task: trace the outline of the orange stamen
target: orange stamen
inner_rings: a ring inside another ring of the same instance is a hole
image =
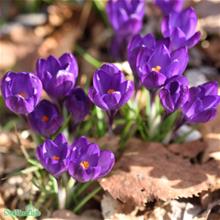
[[[110,89],[106,92],[109,94],[111,94],[116,91],[114,89]]]
[[[48,122],[49,121],[49,117],[47,115],[43,115],[41,119],[43,122]]]
[[[27,93],[23,91],[22,91],[17,94],[23,97],[23,98],[27,98]]]
[[[60,160],[60,157],[55,155],[52,157],[52,159],[57,161]]]
[[[80,164],[83,169],[88,169],[90,165],[88,161],[82,161]]]
[[[154,67],[150,70],[157,72],[159,72],[161,70],[161,66],[156,66]]]

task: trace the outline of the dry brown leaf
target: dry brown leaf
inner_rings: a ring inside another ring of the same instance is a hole
[[[219,169],[217,165],[216,161],[210,161],[205,164],[199,165],[193,165],[188,161],[179,156],[177,156],[168,151],[164,146],[159,143],[149,143],[136,139],[132,139],[127,143],[127,148],[119,162],[117,167],[111,176],[101,179],[100,183],[104,190],[108,191],[114,199],[118,199],[124,203],[135,206],[143,206],[145,203],[154,199],[160,199],[165,201],[171,199],[192,197],[193,195],[197,195],[201,192],[207,190],[215,185],[217,175],[220,175]]]
[[[51,218],[42,218],[42,220],[101,220],[100,212],[97,210],[87,210],[83,213],[81,215],[77,215],[72,212],[68,210],[58,210],[54,211]]]
[[[211,213],[208,219],[209,220],[219,220],[220,218],[220,214],[218,213]]]
[[[216,160],[218,159],[218,153],[217,155],[214,154],[220,152],[220,108],[218,108],[218,112],[216,118],[213,120],[209,122],[202,125],[201,128],[201,132],[203,136],[204,142],[208,143],[207,144],[207,148],[205,152],[203,157],[203,161],[207,161],[210,157],[217,159]]]
[[[176,154],[180,155],[184,157],[191,158],[195,158],[198,154],[202,152],[206,149],[207,145],[204,141],[198,140],[194,141],[181,144],[172,144],[168,145],[168,149],[172,152]]]
[[[199,213],[201,213],[202,209],[198,204],[195,204],[188,201],[182,201],[172,200],[169,202],[164,203],[160,202],[157,202],[155,205],[154,209],[150,212],[146,213],[147,220],[195,220],[194,217],[198,216]]]
[[[133,207],[129,207],[129,206],[127,203],[126,205],[117,200],[113,199],[109,193],[105,193],[103,196],[101,203],[102,214],[105,220],[113,220],[120,219],[122,216],[127,219],[135,219],[138,209],[133,210]]]

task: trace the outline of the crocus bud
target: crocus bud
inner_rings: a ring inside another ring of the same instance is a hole
[[[72,148],[69,159],[68,160],[68,171],[71,176],[76,180],[80,182],[86,182],[100,178],[106,175],[111,171],[113,167],[115,162],[115,158],[113,153],[111,151],[107,150],[100,150],[99,146],[96,144],[90,143],[85,137],[81,137],[73,143]]]
[[[197,23],[197,17],[196,13],[192,7],[191,7],[179,12],[175,12],[171,13],[163,19],[161,27],[162,31],[164,37],[169,37],[171,42],[170,47],[173,50],[177,49],[184,46],[190,48],[197,44],[199,42],[200,38],[200,33],[196,31]]]
[[[114,36],[111,45],[111,50],[110,50],[113,57],[117,59],[124,58],[126,57],[126,49],[128,44],[132,37],[138,33],[139,33],[142,28],[143,24],[144,8],[144,0],[109,0],[107,3],[106,8],[108,19],[112,26],[114,30]]]
[[[183,6],[184,0],[155,0],[155,4],[160,8],[164,15],[168,15],[170,13],[175,12],[179,12],[181,11]]]
[[[19,114],[27,114],[33,111],[35,107],[38,103],[40,99],[42,92],[42,85],[40,79],[35,75],[31,73],[25,72],[10,72],[6,73],[2,80],[1,85],[1,90],[3,98],[7,107],[13,112]]]
[[[215,116],[217,111],[216,109],[220,102],[220,96],[218,96],[218,83],[214,81],[215,82],[208,82],[201,85],[197,87],[191,87],[189,93],[189,97],[187,101],[184,105],[182,109],[185,121],[189,123],[203,123],[213,119]]]
[[[68,150],[70,150],[67,142],[66,139],[63,134],[59,134],[54,141],[48,139],[42,144],[37,147],[36,154],[37,158],[45,169],[50,173],[56,177],[59,177],[62,173],[66,171],[66,164],[69,152],[71,152]]]
[[[163,88],[161,89],[160,94],[160,99],[163,106],[168,113],[171,113],[182,107],[184,105],[188,98],[189,92],[189,84],[187,79],[183,76],[175,76],[167,80]]]
[[[74,88],[76,89],[73,89],[69,96],[65,99],[65,105],[68,111],[71,113],[75,123],[81,122],[86,116],[87,115],[89,114],[91,106],[92,103],[91,103],[89,98],[88,97],[85,93],[83,89],[79,88]]]
[[[144,14],[144,0],[110,0],[107,2],[106,9],[108,18],[116,34],[125,36],[130,34],[134,35],[138,33],[141,29],[143,24],[142,23],[143,18]]]
[[[46,137],[48,137],[52,135],[60,128],[63,121],[63,119],[57,107],[57,106],[46,100],[42,100],[36,107],[34,111],[28,115],[28,119],[31,127],[40,134]]]
[[[53,56],[50,56],[46,59],[40,59],[37,61],[36,70],[38,76],[41,80],[43,85],[43,87],[48,94],[50,96],[55,99],[57,99],[61,100],[71,92],[75,85],[78,74],[78,65],[75,58],[72,54],[68,53],[64,53],[61,57],[57,59]]]
[[[123,74],[115,65],[111,64],[104,64],[94,73],[93,80],[93,87],[89,89],[89,97],[92,102],[99,107],[106,111],[118,110],[119,108],[125,104],[126,104],[133,94],[134,90],[134,85],[132,81],[129,81],[125,80],[125,78]]]

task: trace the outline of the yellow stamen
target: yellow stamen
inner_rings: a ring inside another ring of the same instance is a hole
[[[80,164],[83,169],[88,169],[90,165],[88,161],[82,161]]]
[[[49,121],[49,117],[47,115],[43,115],[41,119],[43,122],[48,122]]]
[[[150,70],[157,72],[159,72],[161,70],[161,66],[156,66],[154,67]]]
[[[110,89],[106,92],[109,94],[111,94],[116,91],[114,89]]]
[[[55,155],[52,157],[52,159],[57,161],[60,160],[60,157]]]

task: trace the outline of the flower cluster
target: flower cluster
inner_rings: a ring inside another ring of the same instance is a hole
[[[61,132],[67,118],[62,112],[68,112],[72,117],[75,126],[82,122],[89,113],[93,104],[105,111],[109,120],[109,130],[111,135],[113,120],[119,109],[131,100],[135,90],[148,89],[151,99],[150,105],[152,111],[156,95],[165,110],[159,112],[161,121],[176,111],[180,112],[176,121],[183,123],[197,123],[206,122],[214,118],[220,101],[217,82],[208,82],[198,86],[190,88],[189,83],[184,73],[189,61],[188,50],[199,42],[200,33],[196,31],[197,17],[193,8],[182,9],[184,0],[154,0],[161,9],[164,16],[161,26],[162,33],[164,38],[158,40],[151,34],[142,37],[139,33],[143,25],[144,7],[144,0],[109,0],[106,7],[108,17],[115,32],[114,47],[118,50],[128,44],[127,51],[127,58],[134,75],[134,83],[126,78],[122,71],[115,64],[105,63],[96,70],[93,77],[93,84],[88,91],[88,97],[84,89],[77,86],[77,79],[79,71],[77,62],[73,54],[67,53],[58,58],[51,56],[45,59],[38,59],[36,66],[36,74],[27,72],[7,72],[1,82],[1,92],[6,105],[12,112],[26,116],[29,123],[34,131],[47,139],[37,147],[37,157],[45,169],[57,178],[65,172],[81,183],[97,179],[106,175],[111,171],[115,162],[114,154],[107,150],[101,150],[97,144],[90,143],[86,137],[82,136],[69,145],[63,134],[56,135]],[[134,121],[142,125],[146,121],[142,118],[142,109],[132,109],[132,113],[138,120],[129,119],[129,125]],[[128,109],[138,106],[137,96],[133,101],[134,105],[128,105]],[[43,89],[47,94],[49,100],[42,99]],[[155,127],[151,123],[149,116],[149,127]],[[123,130],[129,131],[129,127]]]
[[[59,134],[54,141],[49,139],[45,141],[42,145],[38,146],[37,151],[37,157],[46,170],[56,177],[58,177],[65,172],[67,172],[76,180],[80,182],[85,182],[98,179],[108,174],[111,170],[114,165],[115,161],[114,155],[111,151],[107,150],[101,150],[97,144],[90,143],[85,137],[81,137],[78,139],[71,145],[68,144],[66,139],[63,134]]]
[[[162,33],[165,38],[157,41],[150,33],[143,37],[139,34],[133,37],[128,46],[128,60],[134,75],[136,90],[143,86],[149,90],[154,95],[158,93],[161,101],[161,103],[168,115],[180,109],[182,113],[182,122],[195,123],[206,122],[212,119],[216,113],[216,108],[220,101],[218,94],[218,87],[216,82],[212,82],[206,83],[197,87],[189,88],[189,82],[183,74],[188,64],[188,49],[197,44],[200,38],[200,33],[196,32],[197,20],[196,14],[193,8],[189,8],[182,10],[183,1],[169,1],[155,0],[155,2],[165,14],[161,26]]]
[[[70,53],[66,53],[57,59],[53,56],[50,56],[46,59],[38,59],[36,66],[36,74],[25,72],[10,72],[6,73],[2,80],[1,87],[2,92],[5,103],[8,108],[15,113],[19,114],[26,115],[29,123],[33,130],[46,137],[49,137],[58,131],[62,124],[63,120],[61,113],[62,104],[64,101],[68,111],[72,113],[75,123],[82,121],[89,112],[90,108],[89,107],[90,103],[88,98],[84,91],[80,88],[75,88],[75,86],[78,74],[78,65],[74,56]],[[51,100],[44,100],[40,101],[43,88],[51,98]],[[61,103],[61,106],[56,105],[56,103]]]
[[[133,90],[132,83],[125,80],[123,74],[115,66],[108,64],[103,65],[97,72],[94,77],[96,80],[94,91],[90,91],[90,100],[82,88],[76,86],[78,71],[78,65],[74,56],[69,53],[65,53],[58,59],[51,55],[46,59],[38,59],[36,66],[36,74],[25,72],[10,72],[6,73],[1,82],[1,89],[6,106],[15,113],[26,116],[30,127],[36,132],[42,136],[47,138],[46,141],[37,148],[37,158],[46,170],[56,177],[59,177],[63,172],[68,171],[73,178],[81,182],[85,182],[99,178],[109,173],[114,164],[114,156],[112,152],[105,150],[100,150],[98,145],[89,143],[85,137],[81,137],[70,146],[65,138],[61,133],[53,141],[53,136],[58,133],[67,118],[62,115],[64,106],[72,116],[75,126],[80,123],[90,112],[92,102],[99,103],[98,106],[110,111],[119,109],[122,105],[126,103],[132,94]],[[51,100],[41,99],[43,89],[48,95]],[[101,85],[99,81],[101,78]]]

